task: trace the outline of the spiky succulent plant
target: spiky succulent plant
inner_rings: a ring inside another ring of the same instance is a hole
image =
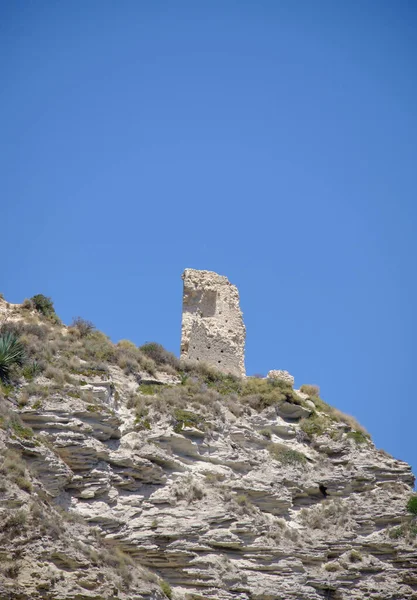
[[[11,332],[7,332],[0,335],[0,381],[6,382],[9,378],[11,369],[15,365],[22,366],[24,359],[24,347],[18,336]]]

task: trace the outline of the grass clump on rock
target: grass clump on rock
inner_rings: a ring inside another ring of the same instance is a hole
[[[312,384],[303,384],[300,388],[300,392],[306,394],[310,397],[319,397],[320,395],[320,390],[319,386]]]
[[[276,460],[280,462],[285,465],[305,465],[307,461],[306,456],[300,452],[289,447],[284,444],[276,443],[272,443],[268,445],[268,450],[272,457]]]
[[[158,365],[169,366],[176,370],[180,369],[179,368],[179,359],[172,353],[166,350],[162,345],[155,342],[148,342],[138,348],[142,353],[151,359]]]
[[[174,410],[174,416],[176,423],[174,427],[174,432],[179,433],[185,427],[190,427],[202,430],[202,417],[188,410],[178,408]]]
[[[417,516],[417,494],[413,494],[409,499],[406,506],[408,512],[415,516]]]
[[[161,590],[168,599],[169,597],[169,600],[172,600],[172,591],[171,587],[168,582],[164,581],[166,580],[161,580],[160,582],[160,586]]]
[[[258,410],[262,410],[273,405],[285,402],[301,405],[302,401],[287,382],[276,379],[264,379],[250,378],[242,383],[241,391],[240,395],[243,402],[247,404],[252,408]]]
[[[326,432],[328,425],[328,420],[323,417],[314,413],[307,418],[301,419],[300,426],[301,430],[309,436],[313,436],[315,435],[319,436]]]
[[[369,442],[369,439],[367,435],[366,435],[361,431],[351,431],[347,433],[348,440],[349,439],[353,440],[356,444],[365,444]]]

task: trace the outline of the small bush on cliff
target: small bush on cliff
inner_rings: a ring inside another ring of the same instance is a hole
[[[138,348],[144,354],[150,358],[158,365],[168,365],[177,370],[179,369],[179,361],[177,357],[172,353],[166,350],[162,345],[155,342],[148,342]]]
[[[306,394],[311,397],[320,396],[320,390],[319,386],[312,384],[303,384],[300,388],[301,392]]]
[[[360,431],[352,431],[347,434],[348,438],[352,440],[357,444],[365,444],[369,442],[369,438],[362,432]]]
[[[413,515],[417,516],[417,494],[412,496],[411,496],[408,501],[406,507],[408,512],[412,514]]]
[[[143,370],[152,375],[155,374],[156,366],[154,360],[141,351],[134,343],[128,340],[120,340],[116,347],[116,361],[118,365],[127,375],[132,374],[137,374],[139,370]]]
[[[23,376],[27,381],[31,381],[35,378],[41,374],[45,367],[44,363],[41,361],[33,360],[33,361],[25,365],[22,371]]]
[[[161,580],[160,582],[160,586],[161,590],[164,594],[170,600],[172,599],[172,590],[168,582]]]
[[[190,411],[178,408],[174,410],[174,416],[176,423],[173,430],[179,434],[184,427],[190,427],[202,430],[204,429],[203,420],[201,416]]]
[[[301,430],[309,436],[317,435],[317,436],[321,435],[325,432],[328,427],[330,423],[329,419],[326,419],[314,413],[310,417],[302,419],[300,422],[300,426]]]
[[[199,363],[191,361],[183,361],[181,365],[183,369],[182,376],[182,384],[185,385],[188,380],[199,382],[204,386],[214,390],[223,395],[234,394],[240,394],[242,387],[242,381],[237,377],[230,374],[224,374],[211,366],[203,362]]]
[[[362,561],[363,558],[361,553],[358,551],[354,549],[352,549],[349,554],[349,558],[350,562],[354,562],[353,563]]]
[[[92,333],[96,328],[92,322],[84,319],[78,316],[79,317],[74,317],[72,322],[70,326],[70,329],[77,333],[81,337],[85,337]]]
[[[36,310],[39,313],[46,317],[54,323],[60,323],[60,320],[57,315],[54,308],[51,298],[47,297],[42,294],[37,294],[28,300],[25,300],[23,304],[23,308],[27,308]]]
[[[294,465],[299,464],[303,465],[306,463],[306,459],[305,455],[295,450],[290,448],[284,444],[276,443],[272,443],[268,445],[268,449],[272,457],[282,463],[288,465]]]
[[[240,395],[243,401],[256,410],[262,410],[269,406],[279,403],[286,402],[294,404],[301,404],[302,402],[293,390],[289,384],[281,380],[271,379],[260,379],[250,378],[243,382]]]
[[[18,485],[23,491],[31,492],[32,488],[31,481],[27,478],[26,465],[22,458],[21,453],[10,449],[6,449],[2,457],[0,464],[0,473],[7,477],[8,480]]]

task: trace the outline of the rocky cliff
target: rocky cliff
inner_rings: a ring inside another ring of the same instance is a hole
[[[0,473],[0,508],[1,534],[0,599],[100,600],[113,598],[126,599],[222,600],[417,599],[417,529],[412,488],[414,481],[409,465],[375,448],[369,435],[351,418],[325,403],[313,385],[296,392],[287,381],[277,379],[239,378],[225,375],[203,365],[180,362],[155,343],[138,348],[125,340],[116,345],[82,319],[67,328],[29,303],[13,307],[0,300],[1,332],[17,336],[25,348],[25,359],[1,386]]]

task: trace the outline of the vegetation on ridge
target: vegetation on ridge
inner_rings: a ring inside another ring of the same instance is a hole
[[[88,393],[83,390],[87,378],[95,377],[107,379],[111,365],[120,367],[125,375],[136,377],[138,384],[137,393],[131,393],[128,404],[136,408],[138,428],[150,428],[157,415],[170,414],[177,431],[192,423],[201,428],[208,428],[203,422],[212,414],[219,414],[219,402],[237,416],[252,410],[261,411],[267,407],[287,403],[305,406],[305,402],[288,383],[281,380],[252,377],[242,379],[222,373],[204,364],[183,362],[156,342],[148,342],[139,347],[125,339],[115,344],[105,335],[96,329],[93,323],[80,317],[75,318],[68,328],[61,327],[51,299],[39,294],[13,310],[23,315],[27,308],[36,310],[38,317],[26,314],[23,320],[4,323],[0,329],[0,335],[13,340],[22,353],[14,364],[11,386],[16,385],[22,376],[26,381],[25,390],[27,397],[33,396],[37,405],[41,404],[41,398],[54,391],[63,391],[70,397],[85,399],[90,407],[94,405]],[[301,420],[300,429],[309,439],[326,433],[334,422],[345,422],[350,438],[357,443],[368,442],[368,434],[354,419],[325,403],[319,396],[320,389],[315,385],[303,385],[300,390],[309,396],[315,407],[310,416]],[[169,375],[180,379],[181,386],[154,385],[150,383],[141,383],[144,373],[153,378],[157,371],[163,371]],[[193,417],[178,418],[174,410],[181,410],[190,403],[197,411]],[[36,382],[41,373],[50,383],[46,386]],[[22,392],[19,404],[27,403]]]

